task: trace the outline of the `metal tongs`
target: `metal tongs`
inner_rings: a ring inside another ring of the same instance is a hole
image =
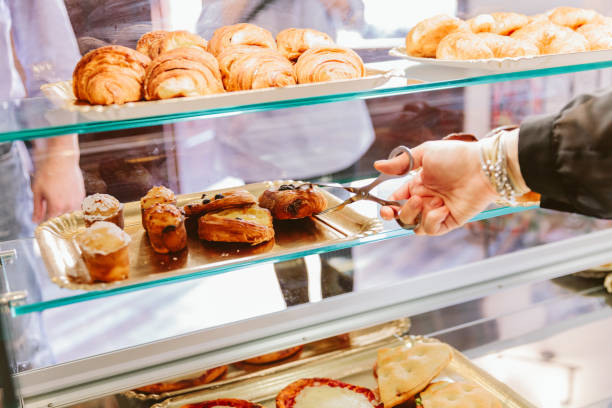
[[[314,183],[319,187],[341,188],[349,192],[355,194],[338,205],[327,209],[316,215],[321,215],[337,211],[352,203],[362,200],[366,200],[373,201],[383,206],[389,206],[402,207],[407,200],[392,201],[386,200],[370,194],[370,191],[377,186],[386,181],[403,177],[412,171],[414,164],[414,158],[409,148],[405,146],[399,146],[390,151],[389,160],[404,153],[408,154],[409,160],[409,166],[407,171],[399,175],[393,175],[381,174],[373,181],[367,185],[359,188],[353,187],[347,187],[337,184]],[[402,228],[412,230],[416,228],[418,224],[405,224],[396,216],[396,220]]]

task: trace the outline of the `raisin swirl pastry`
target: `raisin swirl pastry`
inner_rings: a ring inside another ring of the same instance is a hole
[[[274,50],[250,46],[235,46],[225,48],[217,57],[219,62],[223,83],[227,91],[233,91],[268,88],[271,87],[283,87],[296,84],[296,80],[294,68],[290,61],[278,52]]]
[[[320,212],[326,209],[327,205],[327,200],[323,194],[310,184],[304,184],[297,187],[291,184],[287,184],[276,188],[271,188],[264,191],[258,200],[261,207],[269,209],[275,219],[283,220],[304,218]]]
[[[86,53],[77,64],[73,73],[73,91],[76,98],[97,105],[123,104],[129,102],[137,101],[142,99],[142,87],[146,68],[150,61],[149,57],[129,48],[111,44]]]
[[[298,59],[295,68],[297,79],[300,84],[338,80],[344,80],[364,77],[366,73],[365,67],[362,60],[357,53],[348,48],[336,46],[312,48],[302,54]]]
[[[256,205],[249,206],[251,207],[232,208],[208,213],[199,218],[198,225],[198,234],[200,239],[208,241],[244,243],[255,245],[271,240],[274,236],[273,220],[269,211]]]
[[[253,46],[275,50],[277,49],[275,39],[269,31],[256,25],[248,23],[237,24],[221,27],[214,32],[208,44],[208,51],[218,57],[220,53],[228,47],[239,45]]]
[[[209,53],[201,49],[191,48],[178,48],[167,52],[154,59],[147,69],[144,84],[145,97],[147,100],[168,99],[178,97],[206,95],[224,92],[217,60]]]
[[[293,62],[294,62],[306,51],[311,48],[334,45],[334,42],[330,36],[325,33],[313,29],[293,28],[288,28],[277,33],[276,39],[278,50],[288,59]]]
[[[178,379],[173,381],[169,381],[152,384],[135,389],[135,391],[151,394],[158,394],[186,389],[205,384],[208,384],[218,379],[226,373],[228,369],[227,365],[216,367],[205,371],[197,376]]]
[[[145,221],[147,234],[152,247],[155,252],[162,254],[181,251],[187,246],[187,235],[184,221],[185,217],[177,207],[171,204],[165,204],[161,203],[155,205],[146,212]]]

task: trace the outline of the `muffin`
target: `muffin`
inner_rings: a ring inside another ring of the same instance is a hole
[[[83,218],[86,228],[99,221],[104,221],[113,223],[123,230],[124,225],[123,212],[123,204],[119,202],[116,198],[110,195],[97,193],[88,196],[83,200],[81,208],[83,214]]]
[[[83,260],[88,270],[93,281],[109,282],[126,279],[129,274],[129,257],[128,248],[130,241],[130,236],[115,224],[107,221],[98,221],[78,234],[75,238],[77,244],[81,251]]]

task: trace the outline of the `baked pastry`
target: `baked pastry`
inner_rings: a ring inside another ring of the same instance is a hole
[[[145,196],[141,198],[140,202],[141,214],[141,221],[144,229],[146,230],[145,215],[147,211],[155,205],[161,203],[176,205],[177,201],[174,192],[167,188],[163,186],[155,186],[149,190]]]
[[[578,33],[583,35],[589,43],[589,48],[591,51],[612,49],[612,25],[608,24],[589,23],[581,26],[575,31]]]
[[[330,36],[325,33],[313,29],[293,28],[288,28],[279,32],[276,37],[276,41],[279,52],[291,61],[295,63],[301,54],[311,48],[330,46],[334,44],[334,42]]]
[[[287,184],[265,190],[259,198],[259,205],[270,210],[273,218],[281,220],[304,218],[320,212],[326,209],[327,205],[327,201],[324,195],[311,184],[304,184],[297,186],[291,184]]]
[[[491,33],[480,33],[476,35],[485,42],[492,52],[495,58],[502,58],[519,57],[539,55],[539,49],[532,43],[515,39],[510,37]]]
[[[487,32],[506,36],[528,24],[531,19],[527,16],[522,14],[510,12],[495,12],[488,14],[481,14],[467,21],[468,24],[472,32],[476,33]]]
[[[279,361],[295,355],[303,350],[303,345],[299,345],[294,347],[262,355],[248,359],[243,361],[250,364],[267,364]]]
[[[123,212],[123,204],[119,202],[116,198],[110,195],[97,193],[86,197],[83,201],[81,207],[83,215],[83,219],[86,227],[90,226],[97,221],[104,221],[111,222],[123,229],[124,225]]]
[[[208,44],[208,51],[217,57],[227,47],[238,45],[246,45],[272,49],[276,50],[276,43],[271,33],[267,30],[254,24],[244,23],[220,27],[214,33]]]
[[[438,46],[441,40],[448,35],[456,31],[469,31],[469,27],[465,22],[460,19],[443,14],[441,14],[421,21],[414,26],[406,36],[406,50],[407,54],[418,57],[422,57],[435,58]]]
[[[151,60],[172,50],[180,48],[193,48],[204,51],[207,51],[207,41],[198,35],[182,30],[165,33],[167,34],[154,43],[154,45],[150,49]]]
[[[162,254],[181,251],[187,246],[187,236],[184,222],[185,218],[181,211],[174,205],[171,204],[159,203],[150,208],[146,211],[145,220],[146,229],[151,245],[155,252]]]
[[[557,25],[550,22],[546,22],[542,20],[534,21],[513,33],[511,37],[515,39],[530,42],[536,46],[542,55],[547,54],[569,53],[586,51],[589,50],[589,44],[584,36],[566,27]]]
[[[142,99],[142,85],[146,68],[150,61],[149,57],[129,48],[116,45],[109,45],[86,53],[77,64],[73,73],[73,91],[76,99],[86,101],[92,104],[101,105],[122,104]]]
[[[307,378],[295,381],[284,388],[280,391],[276,398],[276,408],[319,408],[323,406],[322,402],[325,401],[325,407],[378,408],[382,408],[382,404],[378,402],[376,396],[373,391],[367,388],[353,385],[327,378]]]
[[[446,36],[440,41],[435,58],[449,60],[463,60],[486,59],[494,58],[495,56],[484,39],[471,32],[455,32]]]
[[[385,348],[379,349],[375,370],[379,387],[379,394],[385,408],[393,407],[409,400],[424,389],[450,362],[452,358],[452,351],[447,344],[437,343],[418,343],[409,348],[403,346],[392,348]]]
[[[136,50],[141,53],[150,57],[151,59],[154,58],[152,50],[158,48],[159,41],[163,39],[169,31],[161,30],[157,30],[155,31],[147,32],[141,36],[137,43]]]
[[[254,205],[246,208],[232,208],[208,213],[199,218],[198,225],[198,232],[199,238],[206,241],[247,243],[252,245],[256,245],[263,242],[271,240],[274,236],[273,221],[269,211],[260,207]]]
[[[216,58],[209,53],[199,48],[178,48],[167,52],[154,59],[146,70],[144,85],[144,93],[147,100],[167,99],[177,97],[204,95],[224,92],[221,76]]]
[[[594,10],[571,7],[558,7],[548,12],[548,19],[555,24],[567,27],[574,30],[585,24],[600,22],[604,21],[602,16]]]
[[[225,398],[223,399],[219,399],[201,402],[199,403],[184,405],[180,408],[264,408],[262,405],[239,399],[229,399]]]
[[[431,384],[423,391],[420,394],[420,408],[455,407],[501,408],[501,402],[481,387],[471,384],[460,382],[437,381]]]
[[[207,370],[194,378],[193,376],[176,380],[157,383],[145,386],[135,389],[135,391],[152,394],[158,394],[186,389],[209,383],[218,379],[227,372],[228,366],[224,364],[224,366],[217,367]]]
[[[129,256],[128,247],[131,240],[130,236],[115,224],[104,221],[98,221],[75,236],[75,240],[81,251],[83,260],[88,270],[93,281],[109,282],[126,279],[129,274]]]
[[[183,212],[188,217],[200,216],[209,212],[232,208],[250,206],[256,203],[255,197],[249,192],[243,189],[234,190],[215,194],[202,194],[200,202],[188,204],[183,207]]]
[[[357,53],[348,48],[336,46],[312,48],[303,53],[298,59],[295,68],[297,79],[299,84],[360,78],[366,75],[365,67],[362,60]]]
[[[224,85],[227,91],[234,91],[275,87],[282,87],[296,84],[296,80],[293,66],[289,60],[275,50],[257,47],[243,45],[237,46],[227,47],[217,56],[219,63]]]

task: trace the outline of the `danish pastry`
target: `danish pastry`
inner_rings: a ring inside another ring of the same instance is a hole
[[[272,87],[282,87],[296,84],[296,80],[293,66],[289,60],[275,50],[243,45],[239,46],[227,47],[218,55],[218,59],[225,89],[229,91],[234,91],[265,88]]]
[[[246,363],[259,365],[260,364],[267,364],[279,361],[285,359],[294,355],[302,351],[303,347],[304,346],[300,345],[294,347],[270,353],[244,360]]]
[[[514,32],[511,36],[512,38],[532,43],[538,48],[541,54],[548,54],[567,53],[587,51],[590,45],[584,36],[566,27],[539,20],[533,22]]]
[[[129,274],[129,256],[128,247],[131,240],[129,235],[113,223],[104,221],[98,221],[75,236],[75,240],[81,251],[83,260],[88,270],[93,281],[109,282],[126,279]]]
[[[154,59],[147,69],[144,84],[144,93],[147,100],[167,99],[177,97],[204,95],[224,92],[221,76],[217,60],[209,53],[201,49],[189,48],[178,48],[167,52]]]
[[[420,393],[422,408],[429,408],[442,407],[452,405],[456,407],[468,406],[475,407],[502,408],[501,402],[483,388],[472,384],[461,382],[436,381],[428,386],[425,390]]]
[[[185,227],[185,217],[175,205],[169,204],[159,203],[150,208],[146,211],[145,220],[146,230],[152,247],[155,252],[162,254],[181,251],[187,246],[187,235]]]
[[[548,16],[549,20],[555,24],[567,27],[574,30],[585,24],[600,22],[604,21],[602,16],[594,10],[571,7],[559,7],[549,11]]]
[[[304,218],[320,212],[326,209],[327,205],[327,201],[324,195],[310,184],[304,184],[297,187],[291,184],[265,190],[259,199],[259,205],[270,210],[273,218],[282,220]]]
[[[288,28],[279,32],[276,37],[276,41],[279,52],[291,61],[295,63],[301,54],[311,48],[330,46],[334,44],[334,42],[330,36],[325,33],[313,29],[293,28]]]
[[[406,37],[406,50],[407,54],[418,57],[422,57],[435,58],[440,41],[449,34],[458,31],[469,31],[469,26],[463,21],[455,17],[442,14],[421,21],[412,28]]]
[[[578,33],[583,35],[587,40],[589,44],[589,49],[593,51],[600,50],[612,49],[612,25],[606,24],[591,23],[580,26],[576,31]]]
[[[97,193],[86,197],[83,201],[81,208],[82,208],[83,218],[86,228],[98,221],[104,221],[111,222],[123,229],[124,225],[123,212],[123,205],[114,197],[110,195]]]
[[[489,33],[480,33],[476,35],[484,41],[491,50],[495,58],[500,58],[519,57],[539,55],[539,49],[531,43],[519,40],[506,36]]]
[[[488,32],[506,36],[526,25],[531,21],[528,16],[522,14],[510,12],[496,12],[488,14],[481,14],[467,21],[468,25],[473,33]]]
[[[151,62],[147,56],[129,48],[111,44],[86,53],[77,64],[73,73],[73,91],[76,98],[94,104],[101,105],[122,104],[142,99],[142,86],[146,67]]]
[[[209,383],[218,379],[227,372],[228,366],[224,364],[224,366],[217,367],[207,370],[194,378],[187,378],[164,382],[157,383],[137,388],[135,391],[152,394],[158,394],[190,388]]]
[[[255,197],[249,192],[242,189],[234,190],[216,194],[202,194],[200,202],[188,204],[183,207],[183,211],[187,217],[200,216],[206,213],[219,210],[240,207],[250,206],[256,203]]]
[[[151,59],[154,58],[152,51],[153,49],[157,49],[159,41],[165,37],[168,31],[162,30],[158,30],[154,31],[148,32],[141,36],[137,43],[136,50],[141,53],[150,57]]]
[[[303,53],[298,59],[295,68],[297,79],[299,84],[360,78],[366,75],[365,67],[362,60],[357,53],[348,48],[333,46],[328,47],[312,48]]]
[[[150,57],[153,59],[172,50],[180,48],[195,48],[203,51],[207,51],[207,42],[202,37],[184,30],[174,31],[168,33],[154,42],[150,48]]]
[[[276,398],[276,408],[302,408],[318,407],[322,406],[321,401],[325,401],[325,406],[332,407],[377,408],[384,407],[377,400],[376,396],[373,391],[367,388],[358,386],[327,378],[305,378],[293,382],[281,390]]]
[[[470,32],[455,32],[446,36],[440,41],[435,58],[449,60],[462,60],[487,59],[495,57],[485,40],[477,35]]]
[[[248,243],[254,245],[271,240],[274,236],[274,232],[272,218],[269,211],[254,204],[253,206],[244,208],[232,208],[208,213],[199,218],[198,227],[198,234],[200,239],[208,241]]]
[[[222,398],[224,399],[219,399],[201,402],[199,403],[185,405],[180,408],[264,408],[263,406],[249,401],[238,399],[234,399]]]
[[[145,216],[147,211],[155,205],[161,203],[176,205],[177,201],[174,193],[169,189],[163,186],[155,186],[149,190],[145,196],[141,198],[140,202],[141,212],[141,220],[143,227],[146,231],[147,226],[145,220]]]
[[[227,47],[238,45],[245,45],[271,49],[276,50],[277,46],[274,38],[268,30],[253,24],[243,23],[233,25],[224,26],[216,30],[213,35],[208,44],[208,51],[217,57]]]

